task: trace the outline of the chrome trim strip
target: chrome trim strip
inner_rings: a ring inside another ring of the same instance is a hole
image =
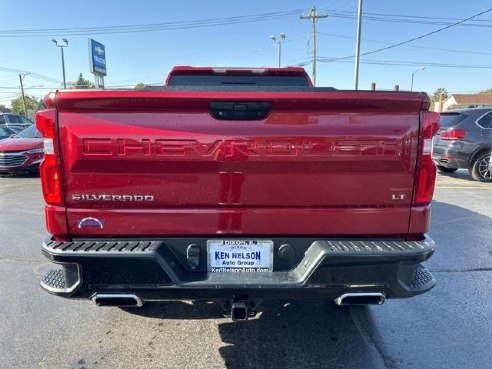
[[[18,152],[6,151],[0,152],[0,157],[6,157],[13,156],[13,157],[25,155],[26,151],[26,150],[22,151],[16,151]]]

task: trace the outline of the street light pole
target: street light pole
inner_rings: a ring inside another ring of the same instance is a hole
[[[425,66],[421,66],[420,68],[413,72],[412,71],[411,82],[411,87],[410,91],[413,91],[414,79],[414,75],[420,71],[421,71],[425,70]]]
[[[278,40],[277,39],[274,35],[270,36],[270,37],[274,43],[275,44],[277,45],[277,50],[278,66],[280,69],[281,65],[281,57],[282,43],[285,42],[286,38],[286,37],[285,33],[280,33],[280,36]]]
[[[65,38],[62,39],[62,40],[64,44],[60,43],[60,45],[56,39],[52,39],[52,41],[55,45],[61,49],[62,68],[63,78],[63,85],[65,90],[66,88],[66,82],[65,69],[64,52],[64,48],[68,46],[68,40]]]
[[[66,79],[65,68],[64,53],[64,49],[65,48],[61,47],[62,66],[62,70],[63,78],[64,89],[66,89]]]
[[[357,35],[356,46],[355,64],[354,79],[354,89],[358,91],[359,75],[360,52],[361,35],[362,19],[362,12],[363,0],[359,0],[358,11]]]

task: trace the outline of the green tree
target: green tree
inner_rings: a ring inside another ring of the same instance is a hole
[[[2,104],[0,104],[0,112],[5,110],[6,108],[6,106]]]
[[[22,96],[20,96],[10,101],[12,102],[11,103],[12,111],[15,113],[21,114],[25,114]],[[39,100],[34,97],[26,95],[25,98],[26,105],[26,109],[29,110],[37,111],[39,106]]]
[[[438,104],[440,97],[441,93],[443,102],[449,95],[446,89],[442,87],[440,87],[430,96],[431,102],[430,110],[431,109],[432,110],[437,109],[435,110],[439,109],[439,108],[435,106],[437,102]]]
[[[434,92],[434,93],[431,98],[432,102],[438,102],[441,94],[442,94],[442,99],[445,100],[449,95],[446,89],[441,87]]]
[[[37,110],[47,109],[46,104],[43,98],[40,98],[38,101],[38,106]]]
[[[134,87],[134,89],[139,90],[144,89],[147,85],[142,82],[137,83]]]
[[[95,88],[95,87],[94,83],[89,80],[84,78],[82,73],[80,73],[78,79],[74,82],[69,82],[69,88],[78,89],[91,89]]]
[[[479,93],[481,94],[492,94],[492,88],[486,90],[484,90]]]

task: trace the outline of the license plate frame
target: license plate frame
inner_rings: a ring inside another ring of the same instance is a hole
[[[207,241],[207,268],[209,273],[264,273],[273,271],[273,258],[274,244],[272,240],[256,239],[211,239]]]

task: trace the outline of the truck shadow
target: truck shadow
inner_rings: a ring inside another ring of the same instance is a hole
[[[141,308],[119,308],[122,310],[131,314],[149,318],[172,320],[190,320],[213,319],[223,318],[221,302],[217,301],[195,300],[197,301],[177,301],[155,302],[146,302]]]
[[[138,309],[124,309],[130,313],[155,319],[176,320],[188,319],[193,320],[216,319],[222,343],[219,352],[226,368],[359,368],[380,368],[382,363],[352,318],[352,309],[365,314],[366,307],[339,307],[326,300],[280,301],[273,300],[264,302],[258,316],[247,321],[233,322],[228,318],[222,318],[221,303],[200,301],[192,302],[177,302],[149,303]]]
[[[339,307],[328,301],[314,300],[312,301],[296,301],[288,303],[283,303],[272,301],[265,305],[262,313],[259,318],[245,322],[234,322],[228,321],[219,325],[218,329],[223,342],[228,345],[219,348],[219,352],[224,360],[225,367],[232,368],[380,368],[382,363],[352,320],[350,310],[354,308]]]

